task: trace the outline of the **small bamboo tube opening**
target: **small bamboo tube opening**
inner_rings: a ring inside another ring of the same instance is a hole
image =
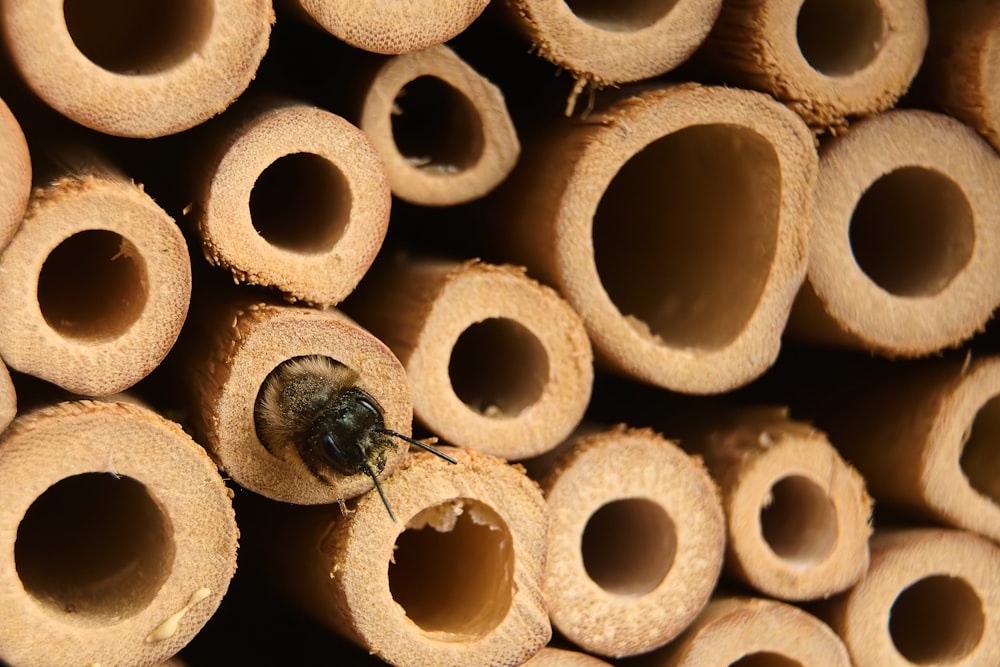
[[[885,36],[886,19],[879,0],[804,0],[800,7],[796,24],[796,33],[798,44],[803,56],[813,68],[825,75],[833,77],[854,74],[870,65],[882,47]]]
[[[810,567],[826,559],[833,550],[839,535],[835,506],[824,489],[816,481],[801,475],[790,475],[775,482],[769,490],[769,495],[760,511],[761,535],[775,555],[799,567]]]
[[[801,662],[781,655],[776,653],[764,651],[747,655],[731,663],[728,667],[807,667]]]
[[[977,411],[961,450],[959,461],[962,472],[968,480],[970,486],[1000,509],[1000,447],[996,447],[1000,439],[1000,394],[988,399]]]
[[[974,589],[963,578],[938,575],[924,578],[911,584],[895,598],[889,614],[889,633],[896,648],[910,662],[918,664],[941,664],[956,663],[968,656],[982,640],[986,621],[983,611],[983,601]]]
[[[631,32],[647,28],[663,18],[677,5],[680,0],[638,0],[624,4],[613,5],[597,0],[567,0],[566,4],[575,16],[596,28],[612,31]]]
[[[418,77],[401,88],[395,102],[398,111],[392,116],[392,133],[397,148],[406,160],[421,168],[447,172],[467,169],[479,161],[484,149],[484,141],[482,119],[466,95],[460,90],[435,76],[426,75]]]

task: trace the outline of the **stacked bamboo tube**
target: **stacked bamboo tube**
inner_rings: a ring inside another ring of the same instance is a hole
[[[1000,302],[1000,165],[993,64],[1000,12],[986,0],[680,0],[615,7],[588,0],[519,0],[386,3],[307,0],[180,2],[142,12],[129,3],[0,1],[0,143],[7,148],[0,174],[0,512],[6,544],[0,563],[0,662],[19,665],[217,664],[233,646],[224,618],[258,614],[312,628],[317,646],[342,652],[348,665],[598,665],[624,658],[654,665],[1000,665],[1000,457],[1000,368],[990,319]],[[264,632],[250,654],[287,662],[297,638]]]

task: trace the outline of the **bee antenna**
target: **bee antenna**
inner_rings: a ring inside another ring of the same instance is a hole
[[[379,433],[396,437],[425,450],[453,464],[457,464],[457,460],[450,456],[431,446],[392,430],[388,429],[379,429]]]
[[[382,488],[378,478],[366,461],[363,465],[364,467],[364,471],[372,478],[375,487],[391,519],[395,522],[397,521],[395,514],[394,514]]]

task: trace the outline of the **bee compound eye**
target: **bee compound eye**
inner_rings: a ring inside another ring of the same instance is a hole
[[[324,457],[336,467],[340,469],[347,469],[351,467],[345,448],[341,446],[331,433],[324,433],[321,437],[320,442],[322,446],[321,450]]]

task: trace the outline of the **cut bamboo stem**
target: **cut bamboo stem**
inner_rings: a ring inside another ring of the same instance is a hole
[[[699,613],[714,589],[724,560],[725,519],[716,487],[701,463],[652,431],[618,428],[575,439],[541,478],[549,512],[548,551],[543,586],[547,607],[554,626],[571,641],[587,651],[614,657],[634,655],[655,649],[677,636]]]
[[[605,662],[587,654],[569,650],[545,647],[524,663],[522,667],[610,667],[610,663]]]
[[[372,278],[371,291],[360,294],[355,311],[360,322],[391,347],[403,363],[412,386],[414,415],[430,430],[448,442],[512,460],[529,458],[550,450],[568,437],[581,419],[589,401],[593,379],[591,348],[581,320],[556,292],[526,277],[523,269],[479,263],[401,259],[384,264]]]
[[[34,92],[52,107],[81,125],[112,135],[147,138],[172,134],[189,128],[223,111],[250,83],[267,48],[273,14],[270,0],[194,0],[143,5],[113,0],[94,3],[71,0],[15,0],[4,4],[2,13],[5,42],[19,72]]]
[[[0,431],[5,430],[15,416],[17,411],[17,400],[15,388],[6,365],[0,362]]]
[[[5,158],[0,162],[0,252],[5,247],[15,233],[22,221],[30,194],[32,179],[32,167],[29,153],[29,149],[19,123],[4,102],[0,99],[0,146],[4,147]]]
[[[0,447],[0,528],[4,543],[0,551],[0,603],[5,613],[0,628],[0,657],[13,665],[91,664],[113,665],[155,664],[173,655],[200,630],[221,602],[235,570],[238,532],[228,491],[209,456],[177,426],[147,409],[128,404],[83,401],[59,404],[20,416],[4,434]]]
[[[791,333],[809,341],[864,349],[893,357],[915,357],[957,345],[982,328],[1000,301],[1000,283],[994,276],[1000,261],[1000,207],[992,193],[1000,190],[1000,157],[973,130],[946,116],[920,111],[891,111],[854,125],[849,133],[832,140],[822,153],[812,214],[814,221],[807,282],[796,305],[790,325]]]

